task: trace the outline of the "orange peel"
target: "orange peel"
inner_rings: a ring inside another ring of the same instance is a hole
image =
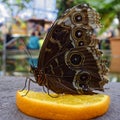
[[[55,98],[50,97],[47,93],[38,92],[30,91],[29,92],[26,96],[24,96],[26,92],[25,90],[21,92],[19,91],[17,91],[16,96],[16,104],[20,111],[30,116],[43,119],[60,120],[82,120],[91,119],[102,115],[106,113],[109,107],[110,101],[110,97],[107,95],[102,94],[88,95],[60,95],[59,97]]]

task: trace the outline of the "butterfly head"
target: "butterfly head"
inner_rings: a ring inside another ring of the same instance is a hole
[[[37,75],[38,77],[39,72],[37,67],[31,65],[31,69],[30,72],[34,74],[35,78],[36,78]]]

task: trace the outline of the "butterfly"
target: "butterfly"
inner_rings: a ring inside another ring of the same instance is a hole
[[[94,29],[98,27],[101,27],[99,14],[87,4],[81,4],[76,6],[65,11],[62,16],[55,21],[47,34],[40,52],[37,66],[31,66],[31,69],[33,73],[35,78],[34,82],[40,85],[40,86],[44,86],[49,90],[47,91],[51,90],[54,92],[58,94],[94,94],[96,90],[103,91],[104,89],[103,87],[108,81],[107,77],[108,69],[105,64],[105,61],[101,59],[102,53],[98,48],[98,46],[99,40],[94,37]]]

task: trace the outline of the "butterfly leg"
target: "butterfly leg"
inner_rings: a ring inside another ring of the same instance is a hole
[[[25,81],[25,84],[22,90],[19,91],[21,91],[25,90],[25,89],[27,85],[27,80],[28,82],[28,89],[26,93],[24,93],[26,94],[22,96],[26,96],[28,93],[30,89],[30,82],[37,83],[37,82],[32,79],[27,77]]]
[[[28,93],[30,89],[30,83],[32,79],[28,78],[29,82],[28,80],[28,87],[27,92],[22,96],[26,96]]]
[[[45,88],[45,86],[41,86],[43,87],[43,90],[46,94],[47,92]]]
[[[25,89],[27,85],[27,82],[29,78],[27,76],[25,82],[24,86],[20,91],[26,90]]]

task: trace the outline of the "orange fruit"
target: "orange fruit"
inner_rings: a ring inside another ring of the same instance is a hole
[[[107,112],[110,102],[110,97],[107,95],[102,94],[88,95],[60,95],[56,98],[51,97],[46,93],[30,91],[29,92],[26,96],[24,96],[26,92],[25,90],[21,92],[19,91],[17,91],[16,96],[16,103],[19,110],[28,115],[39,118],[43,119],[58,120],[85,120],[100,116]]]

